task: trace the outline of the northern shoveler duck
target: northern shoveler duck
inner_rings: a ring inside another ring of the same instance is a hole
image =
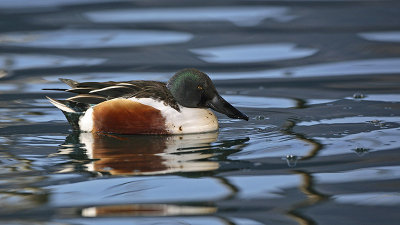
[[[209,108],[226,115],[231,118],[248,120],[247,116],[239,111],[220,96],[208,75],[196,69],[183,69],[170,78],[167,83],[152,81],[102,82],[85,82],[81,83],[68,79],[59,79],[70,86],[70,89],[44,89],[48,90],[55,90],[76,93],[76,96],[63,100],[57,100],[47,97],[51,103],[63,112],[73,129],[85,132],[93,132],[127,134],[178,134],[210,132],[218,130],[218,120],[214,114]]]
[[[194,134],[170,135],[159,135],[155,136],[143,135],[139,135],[121,136],[117,134],[109,135],[98,135],[94,133],[81,132],[79,133],[72,133],[68,136],[64,145],[83,146],[80,148],[85,149],[86,158],[91,159],[85,166],[87,171],[109,173],[113,175],[141,175],[164,174],[177,172],[212,171],[219,168],[219,163],[214,161],[207,161],[201,160],[213,157],[217,153],[204,153],[203,150],[209,147],[212,143],[216,141],[218,136],[218,132],[213,132]],[[65,147],[61,147],[60,151],[64,151]],[[65,150],[70,152],[70,147]],[[244,140],[238,140],[239,143]]]

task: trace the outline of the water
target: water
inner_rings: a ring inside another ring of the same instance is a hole
[[[196,3],[191,1],[51,1],[1,1],[0,9],[0,224],[247,224],[398,224],[400,205],[400,140],[400,48],[399,43],[400,21],[400,3],[393,1],[233,1]],[[185,67],[195,67],[208,73],[223,96],[250,117],[250,121],[240,121],[218,114],[220,126],[219,133],[167,136],[98,135],[72,132],[62,113],[48,102],[44,97],[65,98],[70,94],[40,90],[44,88],[64,88],[58,77],[87,81],[130,80],[140,79],[166,81],[174,72]]]

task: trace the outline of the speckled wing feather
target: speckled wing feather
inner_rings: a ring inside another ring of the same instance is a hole
[[[108,100],[116,98],[129,98],[133,97],[140,98],[150,98],[161,101],[165,104],[170,106],[178,111],[180,111],[179,107],[176,101],[170,92],[166,87],[166,84],[162,82],[150,81],[142,81],[110,82],[87,82],[79,83],[75,81],[67,79],[59,79],[68,85],[72,88],[64,91],[78,94],[77,95],[66,100],[71,101],[88,104],[97,104],[102,102]]]

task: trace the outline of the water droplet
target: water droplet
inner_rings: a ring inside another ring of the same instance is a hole
[[[358,99],[365,98],[366,96],[364,94],[357,92],[353,94],[353,98]]]
[[[371,121],[367,121],[367,122],[376,126],[384,126],[384,124],[382,120],[373,120]]]
[[[260,115],[258,116],[256,116],[255,119],[258,120],[263,120],[266,118],[264,116]]]
[[[285,159],[286,159],[287,165],[290,167],[295,167],[299,158],[298,156],[294,155],[287,155]]]
[[[362,156],[363,156],[368,153],[369,153],[369,149],[361,147],[356,147],[358,148],[354,149],[354,151],[357,155],[361,157]]]

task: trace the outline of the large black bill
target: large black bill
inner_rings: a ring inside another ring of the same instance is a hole
[[[244,114],[234,107],[219,95],[217,95],[212,99],[206,104],[210,107],[210,108],[216,111],[224,114],[231,118],[238,119],[242,119],[248,121],[249,117]]]

